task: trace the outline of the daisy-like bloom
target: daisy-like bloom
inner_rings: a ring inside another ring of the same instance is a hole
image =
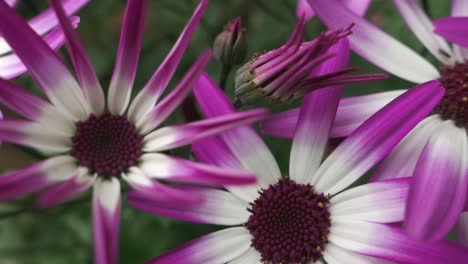
[[[211,118],[187,124],[158,128],[186,97],[211,57],[211,51],[204,52],[174,89],[160,101],[159,99],[172,76],[207,5],[207,1],[201,1],[175,45],[148,83],[130,105],[130,96],[135,76],[142,39],[147,2],[143,0],[129,0],[126,7],[116,65],[110,84],[106,106],[103,91],[88,57],[59,0],[50,1],[65,33],[67,46],[78,76],[79,84],[53,51],[5,2],[0,1],[0,33],[23,62],[49,99],[50,103],[4,80],[0,80],[0,102],[25,117],[28,120],[0,120],[0,137],[2,141],[23,145],[50,153],[52,157],[26,168],[0,176],[0,201],[5,201],[37,191],[43,191],[39,196],[39,206],[48,207],[73,198],[93,185],[93,229],[96,263],[117,263],[117,251],[120,203],[120,179],[124,179],[134,189],[143,194],[168,203],[179,200],[189,203],[200,199],[164,185],[153,179],[222,185],[241,185],[255,183],[255,176],[244,171],[222,168],[171,157],[161,152],[189,144],[195,140],[210,136],[242,124],[252,123],[268,114],[263,109]]]
[[[201,203],[190,207],[183,204],[162,204],[137,193],[129,193],[129,201],[131,205],[151,213],[189,221],[231,226],[193,241],[146,263],[165,264],[173,263],[196,264],[242,263],[295,264],[322,263],[323,258],[329,264],[391,263],[386,260],[402,263],[457,263],[468,260],[468,252],[461,246],[447,242],[428,244],[412,240],[397,228],[384,224],[402,221],[404,214],[405,203],[410,178],[383,181],[345,190],[383,157],[437,104],[444,92],[434,80],[418,86],[404,94],[372,117],[352,134],[329,156],[322,162],[342,88],[337,86],[317,91],[306,96],[302,104],[300,120],[293,141],[290,160],[289,177],[282,178],[279,168],[268,148],[252,127],[237,128],[217,136],[194,143],[193,150],[197,158],[207,163],[226,168],[243,168],[256,174],[258,178],[257,186],[230,187],[226,190],[186,187],[181,190],[198,193],[204,197]],[[203,75],[193,89],[204,114],[211,117],[236,112],[230,101],[207,75]],[[336,48],[341,56],[323,66],[323,70],[331,71],[344,67],[347,62],[347,43],[342,39]]]
[[[468,142],[467,138],[468,120],[468,50],[455,45],[451,47],[441,38],[433,33],[434,26],[415,0],[398,0],[392,1],[410,28],[432,54],[442,63],[439,71],[422,57],[359,16],[354,14],[336,0],[312,0],[308,2],[323,22],[331,29],[339,28],[350,23],[356,24],[349,38],[351,48],[358,54],[372,63],[397,76],[412,82],[421,83],[431,80],[439,80],[446,94],[428,118],[422,121],[392,152],[381,164],[372,178],[373,181],[399,177],[414,176],[409,197],[405,224],[409,233],[417,239],[434,240],[443,238],[456,222],[464,207],[468,188]],[[348,98],[341,101],[331,136],[346,136],[362,123],[367,118],[400,95],[405,90],[399,90],[369,95]],[[292,137],[290,130],[294,128],[299,117],[299,110],[295,109],[273,117],[262,126],[266,133],[286,137]],[[452,5],[452,16],[468,15],[468,6],[465,0],[453,0]]]
[[[350,68],[338,69],[332,72],[325,74],[315,74],[311,76],[324,62],[337,55],[332,52],[329,52],[329,48],[339,40],[351,34],[351,29],[352,25],[344,28],[323,33],[318,37],[311,41],[304,41],[306,26],[303,19],[300,19],[287,42],[278,48],[260,55],[256,55],[247,63],[237,70],[235,82],[235,96],[243,105],[258,104],[260,100],[265,100],[269,103],[276,102],[285,102],[300,98],[312,91],[328,86],[349,83],[379,80],[388,77],[384,74],[372,74],[352,76],[346,76],[347,73],[359,70],[356,68]]]
[[[56,50],[64,44],[65,39],[64,34],[61,28],[57,27],[58,21],[54,12],[52,9],[47,9],[30,20],[28,22],[29,26],[39,35],[43,36],[44,40],[52,49]],[[7,79],[12,79],[22,74],[27,71],[27,68],[15,54],[9,54],[12,50],[6,41],[0,35],[0,78]],[[91,0],[62,0],[62,4],[64,7],[66,14],[70,17],[73,27],[77,27],[80,18],[72,15],[77,12]],[[6,4],[13,7],[18,3],[18,0],[6,0]]]

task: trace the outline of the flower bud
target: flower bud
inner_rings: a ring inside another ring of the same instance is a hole
[[[239,64],[243,62],[245,58],[247,50],[247,45],[242,26],[240,16],[230,22],[228,26],[216,37],[214,44],[213,51],[214,57],[224,65],[228,65],[231,66]]]
[[[336,55],[328,51],[338,40],[351,34],[351,26],[345,29],[334,30],[323,33],[315,40],[304,42],[303,38],[305,34],[305,24],[301,18],[286,44],[276,49],[263,54],[254,56],[250,61],[237,70],[235,84],[235,92],[237,99],[241,104],[245,105],[280,102],[281,103],[293,100],[303,96],[307,93],[326,86],[382,79],[387,76],[381,74],[353,76],[349,77],[343,75],[358,69],[354,68],[346,68],[324,75],[314,76],[314,72],[323,62]]]

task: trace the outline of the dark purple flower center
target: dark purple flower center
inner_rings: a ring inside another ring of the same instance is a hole
[[[323,193],[317,194],[311,185],[298,184],[291,180],[287,179],[278,181],[275,185],[271,185],[268,189],[262,190],[259,198],[255,200],[250,211],[252,213],[246,225],[252,236],[252,246],[259,251],[264,262],[270,264],[302,264],[309,263],[311,260],[315,262],[322,257],[322,252],[327,242],[327,238],[331,224],[330,214],[328,208],[329,200]]]
[[[85,121],[76,122],[76,133],[72,139],[72,148],[70,154],[79,160],[82,166],[86,166],[92,171],[104,176],[117,176],[135,163],[142,153],[141,145],[142,137],[138,132],[134,124],[130,123],[126,117],[122,115],[113,115],[106,113],[98,117],[92,115]]]
[[[441,76],[440,80],[443,86],[446,90],[445,96],[443,98],[435,109],[435,113],[439,114],[442,118],[454,120],[457,125],[468,129],[468,63],[459,63],[453,66],[445,65],[441,67]]]

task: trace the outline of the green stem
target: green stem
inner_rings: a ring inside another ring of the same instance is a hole
[[[221,89],[226,90],[226,85],[229,74],[232,68],[232,66],[223,64],[221,68],[221,72],[220,76],[219,85],[221,88]]]

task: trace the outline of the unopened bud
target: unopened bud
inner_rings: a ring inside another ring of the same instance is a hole
[[[264,103],[287,102],[301,97],[308,93],[323,87],[342,84],[382,79],[387,75],[365,75],[348,77],[343,75],[358,69],[354,68],[347,68],[315,77],[312,73],[326,61],[337,54],[328,51],[338,40],[351,34],[351,29],[352,25],[348,28],[330,31],[323,33],[317,38],[311,41],[305,42],[303,40],[305,33],[305,25],[302,18],[296,26],[287,43],[276,49],[263,54],[254,56],[250,61],[237,70],[236,74],[235,93],[238,101],[245,105],[259,104]]]
[[[247,51],[247,44],[242,27],[241,20],[240,16],[230,22],[228,26],[217,36],[214,43],[213,52],[214,57],[224,65],[228,65],[231,66],[239,64],[243,62],[245,58]]]

